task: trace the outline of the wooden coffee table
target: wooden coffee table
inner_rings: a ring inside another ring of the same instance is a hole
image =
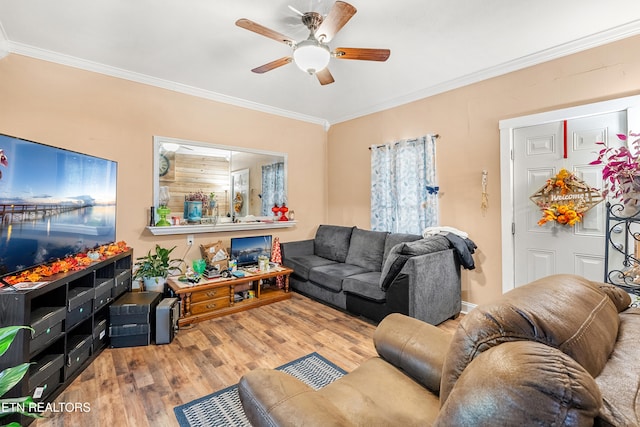
[[[197,284],[186,283],[178,280],[178,276],[168,278],[167,283],[181,302],[180,315],[177,325],[182,326],[201,321],[247,310],[256,307],[291,298],[289,291],[289,276],[294,271],[288,267],[273,267],[267,271],[244,271],[245,277],[203,279]],[[236,294],[252,294],[252,296],[241,300],[237,300]],[[269,283],[277,282],[276,277],[282,277],[282,288]]]

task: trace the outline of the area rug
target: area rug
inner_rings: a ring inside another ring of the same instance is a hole
[[[245,415],[240,400],[237,385],[233,385],[222,390],[174,408],[175,415],[181,427],[251,426]],[[287,373],[299,379],[317,390],[327,385],[346,374],[345,371],[315,352],[276,368],[276,369]]]

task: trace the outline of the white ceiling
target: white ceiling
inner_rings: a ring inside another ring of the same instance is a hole
[[[326,14],[334,0],[89,0],[0,0],[0,53],[17,53],[159,86],[215,100],[327,125],[388,108],[548,60],[640,33],[640,0],[378,0],[347,0],[359,10],[331,42],[330,47],[390,48],[392,54],[387,62],[355,61],[332,59],[329,67],[336,83],[324,86],[291,63],[262,75],[251,73],[250,69],[290,54],[291,49],[283,44],[235,26],[236,19],[247,18],[298,40],[306,38],[308,32],[288,4],[303,12],[314,10]]]

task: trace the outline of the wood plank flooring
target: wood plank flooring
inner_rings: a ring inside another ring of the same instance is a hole
[[[38,427],[87,426],[132,426],[139,427],[178,426],[173,410],[177,406],[237,383],[242,374],[259,367],[274,368],[315,351],[347,371],[351,371],[367,359],[376,355],[372,341],[375,325],[326,306],[293,292],[292,299],[196,324],[187,329],[181,329],[171,344],[104,350],[93,362],[55,401],[56,405],[86,403],[84,411],[45,412],[45,418],[30,425]],[[443,323],[440,327],[451,332],[457,327],[458,320]]]

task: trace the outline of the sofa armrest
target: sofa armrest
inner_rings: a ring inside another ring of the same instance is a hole
[[[281,371],[266,369],[256,369],[244,375],[239,381],[238,390],[241,402],[248,419],[254,427],[268,426],[269,427],[291,425],[298,423],[311,427],[338,426],[346,426],[350,424],[348,420],[341,415],[336,407],[329,401],[303,382],[292,376]]]
[[[281,243],[281,253],[283,260],[288,257],[308,255],[314,255],[314,239],[309,239],[307,240],[297,241]]]
[[[401,369],[414,379],[434,393],[439,394],[442,369],[452,335],[434,326],[419,320],[398,313],[394,313],[387,316],[378,326],[373,337],[375,347],[379,355],[388,362]]]
[[[434,325],[439,324],[446,320],[457,316],[461,310],[461,276],[460,265],[452,248],[447,250],[411,257],[400,272],[409,275],[408,302],[408,312],[410,316]]]

